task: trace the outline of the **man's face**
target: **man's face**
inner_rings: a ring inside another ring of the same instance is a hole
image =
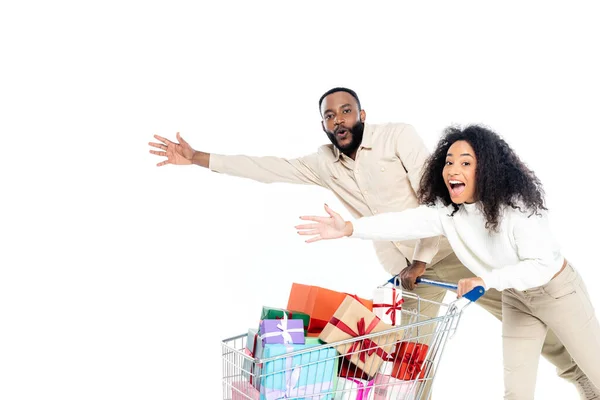
[[[321,107],[321,111],[323,118],[322,123],[323,129],[333,144],[343,153],[352,157],[360,145],[364,128],[364,119],[365,115],[364,111],[359,110],[357,101],[353,96],[346,92],[340,91],[328,95],[323,101]]]

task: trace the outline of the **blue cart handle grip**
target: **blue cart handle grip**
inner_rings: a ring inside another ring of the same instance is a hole
[[[417,284],[421,283],[429,285],[436,286],[448,289],[456,290],[458,289],[458,285],[450,283],[437,281],[432,280],[419,277],[417,277],[416,282]],[[467,293],[462,296],[472,302],[476,301],[485,294],[485,289],[481,286],[477,286]],[[399,286],[399,280],[397,276],[393,276],[388,282],[396,286]]]

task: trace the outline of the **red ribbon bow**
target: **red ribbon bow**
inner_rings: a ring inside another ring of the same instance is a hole
[[[365,364],[367,355],[370,356],[375,353],[384,360],[390,357],[377,343],[370,339],[362,339],[362,340],[354,342],[347,351],[346,357],[350,360],[354,351],[362,350],[359,354],[359,360]],[[368,327],[366,327],[366,323],[363,316],[357,323],[357,328],[358,332],[353,331],[350,327],[340,320],[333,316],[329,322],[339,329],[353,337],[363,336],[370,333],[375,327],[379,323],[380,319],[376,317],[372,320]]]
[[[407,371],[409,375],[409,379],[412,379],[421,372],[422,368],[423,361],[419,359],[421,350],[421,346],[416,346],[412,353],[405,353],[403,357],[402,362],[407,364]]]
[[[401,311],[401,306],[405,300],[402,298],[400,298],[400,293],[396,293],[396,289],[392,288],[393,291],[392,296],[392,304],[385,304],[383,303],[373,304],[373,307],[389,307],[385,314],[387,315],[391,315],[391,325],[396,326],[396,311]]]

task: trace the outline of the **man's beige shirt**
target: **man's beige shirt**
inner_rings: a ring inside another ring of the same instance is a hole
[[[209,167],[212,171],[247,178],[266,183],[277,182],[318,185],[331,190],[355,218],[389,212],[396,212],[419,206],[416,195],[423,166],[430,153],[411,125],[400,123],[378,125],[365,124],[362,142],[354,160],[346,156],[331,144],[321,146],[316,153],[293,159],[287,159],[269,156],[263,157],[255,157],[242,155],[225,155],[211,154]],[[377,255],[385,270],[392,274],[396,274],[407,265],[407,261],[418,260],[433,264],[452,252],[446,239],[442,237],[399,242],[378,241],[374,243]]]

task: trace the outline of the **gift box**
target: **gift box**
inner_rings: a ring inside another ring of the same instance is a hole
[[[236,381],[231,384],[232,387],[231,391],[232,395],[231,400],[246,400],[250,399],[255,400],[259,400],[260,394],[258,390],[247,381]]]
[[[373,386],[372,389],[372,400],[412,400],[416,399],[417,389],[418,391],[417,381],[406,381],[393,378],[389,375],[385,375],[381,373],[377,373],[372,381]]]
[[[400,342],[398,349],[393,356],[393,366],[392,370],[388,375],[394,378],[402,380],[424,379],[427,368],[423,365],[428,351],[428,346],[424,344],[413,342]]]
[[[335,390],[337,379],[336,373],[338,366],[338,358],[336,350],[323,344],[318,338],[306,338],[306,344],[266,344],[263,350],[263,361],[276,356],[274,360],[263,362],[263,371],[260,388],[260,400],[272,400],[286,398],[303,398],[327,400],[332,399],[331,391]],[[276,357],[308,348],[323,346],[310,351],[285,357]]]
[[[373,385],[373,381],[364,380],[355,378],[340,378],[338,380],[336,392],[333,398],[335,400],[365,400],[369,399],[369,395]]]
[[[392,286],[383,286],[375,289],[373,295],[373,313],[376,315],[385,323],[392,326],[397,326],[401,325],[402,312],[401,311],[402,307],[401,306],[404,301],[402,297],[402,290]]]
[[[285,309],[263,306],[260,318],[260,320],[275,319],[283,319],[285,315],[289,319],[301,319],[303,322],[304,334],[306,335],[308,328],[310,320],[310,316],[308,314],[300,312],[293,312]]]
[[[350,362],[347,358],[343,357],[340,360],[339,365],[340,365],[338,373],[338,377],[347,378],[351,378],[365,380],[369,381],[369,375],[355,365]]]
[[[242,365],[242,376],[248,380],[255,388],[259,388],[260,382],[260,366],[257,364],[256,359],[261,359],[263,352],[263,343],[259,338],[258,329],[250,328],[247,333],[246,346],[243,353],[250,358],[244,358]]]
[[[336,346],[338,352],[345,355],[351,362],[370,376],[375,374],[384,360],[390,359],[390,353],[394,349],[398,330],[388,333],[362,339],[359,337],[392,329],[389,325],[385,324],[367,308],[354,298],[347,296],[323,330],[319,338],[328,344],[352,338],[359,338],[347,344],[343,344]]]
[[[253,327],[248,330],[246,341],[246,348],[251,356],[255,358],[261,358],[263,351],[263,344],[260,338],[259,331]]]
[[[305,344],[303,321],[298,319],[288,319],[285,313],[283,319],[262,320],[260,323],[260,329],[259,331],[263,346],[267,344]]]
[[[357,296],[331,290],[315,286],[293,283],[288,300],[287,309],[293,312],[301,312],[309,315],[310,319],[307,334],[307,336],[311,336],[311,333],[320,333],[340,305],[348,295],[354,297],[370,310],[372,310],[372,301],[360,298]]]

